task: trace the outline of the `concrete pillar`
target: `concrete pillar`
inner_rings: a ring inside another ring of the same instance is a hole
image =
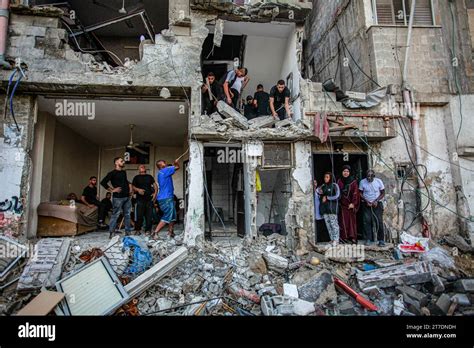
[[[303,255],[308,252],[309,241],[314,242],[315,238],[314,231],[314,205],[312,187],[313,174],[312,173],[312,151],[311,142],[307,141],[294,142],[294,167],[291,172],[292,188],[292,196],[289,202],[287,215],[285,219],[288,233],[287,240],[288,246],[296,251],[297,255]]]
[[[259,163],[259,159],[263,154],[263,142],[258,141],[243,142],[244,166],[244,184],[245,206],[245,214],[246,238],[252,240],[257,237],[258,232],[256,223],[257,213],[257,203],[256,180],[256,171]]]
[[[27,232],[30,184],[31,180],[31,160],[28,154],[32,148],[33,136],[33,122],[35,115],[34,98],[30,96],[23,96],[17,95],[14,99],[14,109],[17,123],[19,127],[18,131],[8,110],[6,121],[1,118],[0,125],[0,181],[2,184],[2,188],[0,192],[0,230],[1,234],[18,236],[22,239],[26,238]],[[3,103],[0,107],[3,116]]]
[[[205,197],[204,188],[204,177],[203,173],[204,169],[204,148],[202,143],[194,140],[190,140],[189,145],[188,187],[187,185],[188,203],[185,221],[185,230],[184,243],[188,246],[198,246],[202,244],[205,229],[204,208]]]

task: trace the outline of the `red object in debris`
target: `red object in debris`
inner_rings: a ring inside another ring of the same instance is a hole
[[[357,301],[359,304],[370,311],[376,311],[379,309],[374,304],[359,294],[349,286],[338,278],[334,277],[334,282],[336,286],[338,286]]]
[[[417,243],[413,244],[401,244],[399,245],[399,249],[403,252],[414,252],[418,253],[425,252],[426,250],[420,243]]]
[[[255,293],[244,289],[240,289],[236,286],[234,285],[229,288],[230,292],[237,296],[244,297],[257,304],[261,303],[260,302],[260,297]]]

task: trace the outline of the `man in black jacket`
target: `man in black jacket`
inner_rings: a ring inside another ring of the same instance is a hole
[[[128,181],[126,171],[124,170],[125,162],[121,156],[114,159],[115,169],[110,172],[102,179],[100,184],[109,192],[113,193],[113,211],[109,226],[110,239],[113,236],[120,213],[123,211],[125,226],[125,231],[128,236],[132,232],[131,223],[131,201],[130,196],[133,191],[131,185]]]

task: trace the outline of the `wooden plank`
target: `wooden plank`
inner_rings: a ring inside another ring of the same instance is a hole
[[[48,291],[47,290],[42,292],[31,301],[15,315],[22,316],[32,316],[39,315],[43,316],[49,314],[65,296],[65,294],[60,292]]]
[[[134,280],[125,286],[125,290],[129,293],[130,297],[135,297],[144,291],[154,283],[163,277],[170,272],[182,262],[186,259],[188,252],[186,247],[179,247],[174,253],[162,260],[157,264],[142,274]]]

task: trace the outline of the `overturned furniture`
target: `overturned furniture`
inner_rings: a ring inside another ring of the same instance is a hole
[[[95,207],[91,208],[79,203],[74,206],[59,204],[59,202],[44,202],[39,205],[37,209],[38,217],[38,226],[37,235],[43,237],[49,237],[72,236],[79,235],[87,232],[94,231],[97,227],[97,208]]]

